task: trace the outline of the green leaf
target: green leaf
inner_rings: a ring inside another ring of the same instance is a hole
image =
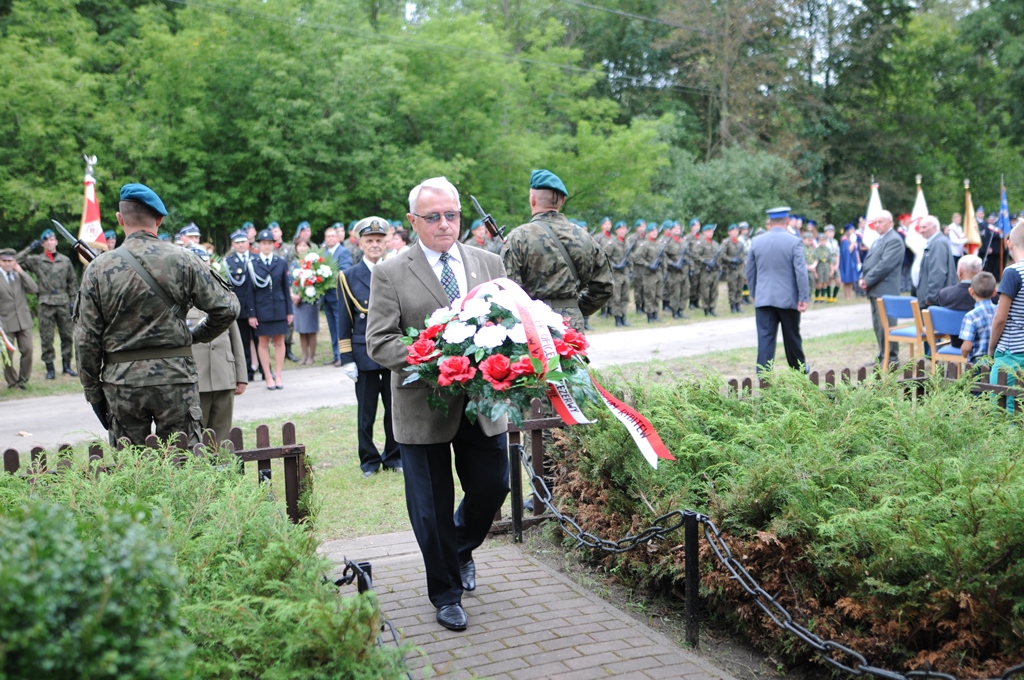
[[[447,401],[434,391],[431,391],[427,397],[428,406],[433,410],[438,412],[444,416],[448,416],[449,408]]]

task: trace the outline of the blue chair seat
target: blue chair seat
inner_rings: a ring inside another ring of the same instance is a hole
[[[961,352],[959,348],[955,348],[951,346],[947,345],[939,348],[937,354],[944,355],[961,356]]]
[[[916,329],[917,328],[908,327],[902,328],[890,329],[890,335],[895,336],[911,338],[916,338],[920,337]]]

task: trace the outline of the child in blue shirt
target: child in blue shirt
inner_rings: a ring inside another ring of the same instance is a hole
[[[971,363],[975,363],[977,359],[987,355],[992,324],[996,309],[991,300],[996,288],[996,282],[994,276],[988,272],[981,272],[973,278],[969,291],[975,302],[974,308],[967,313],[963,320],[959,336],[963,343],[961,347],[961,354]]]

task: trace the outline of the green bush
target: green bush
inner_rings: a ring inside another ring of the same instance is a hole
[[[642,378],[615,388],[651,420],[678,461],[652,471],[636,452],[623,429],[607,416],[591,427],[570,429],[561,447],[568,462],[557,482],[557,495],[567,497],[586,525],[614,538],[647,525],[658,514],[683,507],[703,511],[728,533],[731,547],[758,580],[812,630],[864,652],[872,663],[934,668],[965,675],[991,675],[1022,659],[1024,623],[1024,432],[1016,421],[987,399],[971,396],[969,383],[930,384],[924,398],[909,400],[895,378],[825,391],[812,386],[804,376],[786,371],[755,399],[729,397],[720,378],[666,384]],[[724,612],[755,641],[794,662],[812,657],[809,648],[774,629],[735,583],[728,580],[705,548],[701,584],[710,604]],[[682,581],[682,553],[668,545],[602,559],[637,583],[670,589]]]
[[[251,476],[241,477],[230,461],[190,460],[180,467],[174,464],[172,455],[128,450],[106,453],[107,461],[117,461],[105,472],[77,470],[38,478],[34,485],[10,475],[0,475],[0,516],[16,516],[20,508],[46,503],[62,505],[89,528],[89,518],[135,512],[143,507],[148,516],[160,518],[159,543],[172,557],[179,576],[169,589],[178,599],[179,630],[193,646],[183,667],[188,678],[398,678],[404,670],[403,650],[375,645],[381,619],[374,593],[341,597],[335,587],[322,578],[330,567],[316,552],[317,544],[309,527],[292,525]],[[102,534],[91,530],[82,546],[103,546]],[[92,553],[83,547],[81,555]]]
[[[37,502],[0,519],[0,637],[0,678],[56,677],[95,678],[152,678],[167,679],[184,677],[185,661],[190,648],[177,613],[178,592],[181,585],[170,548],[157,540],[155,526],[145,512],[77,516],[69,510],[46,502]]]

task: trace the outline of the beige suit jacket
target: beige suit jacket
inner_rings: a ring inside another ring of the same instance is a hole
[[[241,336],[236,323],[232,323],[227,330],[208,343],[193,343],[192,348],[198,375],[198,392],[234,390],[238,383],[248,383],[248,378]],[[187,319],[193,327],[206,316],[206,313],[194,308],[189,313]]]
[[[367,349],[371,358],[392,371],[392,419],[396,441],[406,444],[424,445],[450,442],[456,436],[465,405],[465,397],[444,397],[448,404],[448,416],[428,408],[427,398],[430,388],[420,380],[405,386],[408,349],[401,341],[405,329],[410,327],[422,329],[426,318],[438,308],[448,306],[448,299],[436,275],[430,268],[420,245],[416,244],[400,254],[373,267],[366,333]],[[460,255],[465,265],[467,283],[471,289],[488,280],[506,276],[500,256],[458,244]],[[481,417],[478,423],[485,435],[492,436],[507,431],[507,418],[494,421]]]
[[[37,293],[37,286],[35,282],[28,274],[15,272],[15,279],[13,283],[8,282],[6,276],[0,271],[0,316],[3,320],[6,332],[14,333],[24,330],[31,330],[33,326],[32,316],[27,302],[26,293]]]

